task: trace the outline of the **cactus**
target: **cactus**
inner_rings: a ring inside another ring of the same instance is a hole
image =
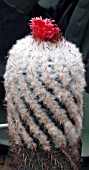
[[[73,44],[65,40],[61,35],[60,30],[57,25],[53,25],[52,21],[48,19],[42,20],[41,16],[40,18],[32,18],[30,28],[32,29],[33,33],[18,41],[12,48],[9,52],[5,75],[4,76],[4,81],[5,85],[6,95],[5,99],[7,103],[7,116],[9,127],[9,132],[11,145],[11,150],[13,153],[15,162],[19,167],[20,170],[23,167],[28,170],[28,169],[33,170],[55,170],[79,170],[79,156],[80,137],[82,126],[83,110],[82,112],[83,100],[83,95],[85,83],[84,76],[84,67],[82,61],[82,56],[77,47]]]

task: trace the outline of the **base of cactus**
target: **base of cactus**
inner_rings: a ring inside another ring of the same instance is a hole
[[[79,170],[79,163],[80,149],[79,145],[80,147],[79,141],[74,150],[74,152],[71,148],[63,149],[59,150],[52,147],[52,150],[50,152],[46,151],[45,151],[40,147],[39,149],[32,151],[34,150],[27,149],[25,145],[21,146],[15,145],[15,143],[13,143],[11,147],[10,152],[9,152],[13,163],[13,167],[16,167],[16,169],[21,170],[54,170]]]

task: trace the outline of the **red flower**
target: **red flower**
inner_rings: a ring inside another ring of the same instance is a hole
[[[33,37],[34,39],[38,39],[42,41],[49,41],[54,42],[58,40],[59,38],[59,33],[62,31],[56,26],[58,25],[52,23],[56,21],[54,20],[46,19],[42,19],[42,17],[35,17],[37,18],[32,18],[31,20],[30,29],[31,29],[33,33]]]

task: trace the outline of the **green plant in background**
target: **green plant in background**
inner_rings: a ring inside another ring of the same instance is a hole
[[[85,83],[84,76],[84,68],[83,64],[81,60],[81,55],[78,49],[73,44],[66,41],[62,36],[60,30],[54,22],[49,19],[42,20],[41,16],[40,18],[32,18],[30,27],[34,33],[28,36],[23,39],[19,40],[12,48],[9,53],[9,56],[4,77],[5,81],[6,98],[7,106],[7,115],[9,126],[9,130],[10,140],[12,144],[11,150],[16,164],[18,164],[19,168],[23,166],[24,167],[31,170],[35,169],[54,170],[52,169],[79,170],[79,154],[80,138],[82,126],[83,110],[82,111],[83,101],[83,95]]]
[[[89,158],[89,94],[88,93],[84,93],[84,108],[83,106],[84,110],[83,125],[82,133],[81,137],[82,141],[82,157],[84,157],[88,156]]]

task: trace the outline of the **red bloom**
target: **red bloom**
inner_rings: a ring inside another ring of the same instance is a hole
[[[56,21],[54,20],[46,19],[42,19],[42,17],[35,17],[37,18],[32,18],[31,20],[30,29],[31,29],[33,33],[33,37],[34,39],[38,39],[42,41],[49,41],[54,42],[58,40],[59,38],[59,33],[62,31],[56,26],[58,25],[52,23]]]

